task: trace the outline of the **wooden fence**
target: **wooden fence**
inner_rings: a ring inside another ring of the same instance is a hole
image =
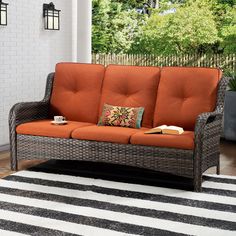
[[[204,54],[200,55],[198,54],[176,55],[163,56],[155,55],[130,54],[93,54],[92,59],[93,63],[98,64],[102,64],[106,65],[111,64],[136,65],[147,66],[183,66],[206,67],[218,67],[222,69],[226,72],[228,72],[236,74],[236,54]]]

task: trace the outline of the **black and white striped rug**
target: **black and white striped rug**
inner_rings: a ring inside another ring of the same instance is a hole
[[[195,193],[190,191],[136,184],[90,178],[34,171],[21,171],[0,180],[0,236],[15,235],[38,235],[42,236],[69,235],[105,236],[136,235],[160,236],[169,235],[220,235],[225,236],[236,235],[236,177],[210,175],[204,176],[203,193]]]

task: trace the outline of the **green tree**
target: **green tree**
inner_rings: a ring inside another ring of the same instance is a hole
[[[229,53],[235,53],[236,51],[236,6],[229,11],[225,14],[225,19],[220,31],[222,39],[223,39],[220,46],[223,48],[224,52]]]
[[[110,11],[110,1],[108,0],[93,0],[93,8],[92,29],[92,47],[94,52],[108,52],[109,50],[109,41],[111,40],[110,21],[109,13]]]
[[[218,34],[221,40],[217,43],[215,45],[215,51],[218,52],[223,52],[227,53],[232,52],[230,53],[236,52],[236,29],[235,31],[236,23],[236,0],[217,0],[211,1],[209,0],[209,5],[211,5],[211,8],[215,17],[215,21],[217,26]]]
[[[139,36],[139,31],[145,21],[146,16],[138,14],[135,9],[126,9],[121,2],[115,2],[111,0],[93,0],[93,15],[92,40],[92,44],[93,52],[108,53],[125,53],[129,51],[135,37]]]
[[[130,9],[142,6],[145,1],[146,0],[116,0],[116,2],[122,3],[125,8],[129,8]]]
[[[236,0],[143,0],[115,0],[93,0],[93,52],[112,53],[141,53],[170,54],[174,53],[209,52],[221,53],[236,52]],[[154,3],[158,8],[154,9],[150,9],[151,14],[150,16],[137,13],[136,8],[142,6],[144,2]]]
[[[165,14],[152,14],[147,23],[144,27],[141,34],[134,43],[132,48],[135,52],[140,53],[171,54],[176,53],[189,53],[199,51],[199,52],[206,51],[219,40],[216,24],[214,20],[214,16],[208,4],[202,4],[202,1],[192,1],[194,2],[189,2],[174,9],[173,13]]]
[[[133,43],[135,36],[136,38],[140,34],[140,30],[139,30],[142,23],[143,16],[138,14],[135,10],[132,10],[128,11],[122,11],[117,14],[112,21],[113,33],[113,39],[112,52],[117,53],[127,53],[130,49]]]

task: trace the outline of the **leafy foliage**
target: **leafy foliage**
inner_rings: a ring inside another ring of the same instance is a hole
[[[219,40],[217,33],[216,25],[212,13],[207,5],[200,6],[197,2],[177,9],[175,13],[162,15],[156,14],[152,14],[143,30],[143,34],[139,37],[139,43],[136,51],[144,52],[159,53],[163,54],[178,53],[184,53],[195,52],[197,48],[200,52],[202,45],[211,45],[215,43]],[[207,47],[204,48],[207,50]]]
[[[124,10],[122,3],[111,1],[113,0],[93,0],[93,25],[92,32],[93,38],[92,42],[93,52],[108,53],[126,53],[131,46],[135,38],[139,33],[140,28],[145,20],[145,16],[138,14],[135,9]]]
[[[229,82],[229,87],[230,91],[236,91],[236,78],[232,78]]]
[[[144,1],[140,0],[118,0],[114,1],[110,0],[93,0],[93,52],[108,53],[128,53],[163,54],[167,55],[175,53],[188,53],[197,52],[204,53],[208,52],[223,53],[236,52],[236,0],[157,0],[148,2],[155,2],[157,9],[151,9],[151,14],[150,16],[137,13],[136,8],[142,6]]]
[[[231,52],[236,52],[236,6],[232,8],[225,14],[225,19],[222,27],[220,31],[220,33],[223,39],[221,45],[224,50],[224,52],[230,53]]]
[[[236,72],[234,72],[232,71],[227,69],[227,70],[224,71],[224,76],[231,78],[229,81],[228,87],[229,89],[229,91],[236,91]]]

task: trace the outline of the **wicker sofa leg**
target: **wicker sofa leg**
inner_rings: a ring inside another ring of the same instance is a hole
[[[218,161],[218,163],[216,167],[216,171],[217,175],[220,175],[220,161]]]
[[[194,189],[195,192],[201,192],[202,190],[202,176],[201,163],[200,159],[198,155],[195,155],[194,166],[193,170],[194,174],[193,177],[194,177],[193,181]]]
[[[10,162],[11,170],[13,171],[17,171],[18,167],[17,166],[17,149],[16,144],[17,146],[16,141],[16,135],[15,131],[11,131],[13,132],[10,132]]]
[[[11,147],[10,158],[10,162],[11,170],[13,171],[17,171],[18,169],[17,156],[16,151],[16,147]]]
[[[202,190],[202,176],[200,175],[195,177],[194,178],[194,191],[197,192],[201,192]]]
[[[17,171],[18,169],[17,161],[15,159],[11,158],[11,170],[13,171]]]

